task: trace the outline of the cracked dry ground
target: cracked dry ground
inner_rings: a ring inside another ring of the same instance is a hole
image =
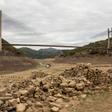
[[[7,99],[4,101],[1,96],[1,100],[0,104],[2,107],[4,102],[5,102],[4,109],[2,108],[0,112],[25,112],[23,111],[30,112],[80,112],[111,112],[112,108],[111,103],[112,105],[112,96],[111,92],[106,92],[108,91],[107,87],[106,90],[101,89],[102,87],[103,89],[102,85],[100,85],[101,87],[99,88],[96,86],[91,88],[91,84],[85,78],[86,77],[79,77],[81,73],[82,76],[86,75],[81,72],[84,72],[88,67],[84,65],[79,66],[78,64],[78,66],[64,71],[62,74],[58,73],[56,74],[57,67],[56,69],[54,66],[55,70],[54,75],[49,75],[41,72],[34,72],[36,70],[30,70],[25,72],[26,76],[22,75],[23,76],[19,76],[16,74],[18,76],[11,75],[8,79],[2,76],[1,81],[2,81],[3,78],[7,80],[7,82],[8,83],[4,82],[1,83],[6,83],[4,85],[6,89],[7,85],[9,90],[5,90],[3,86],[2,85],[1,94],[3,91],[7,93],[7,96],[12,97],[11,99]],[[101,82],[95,79],[94,82],[89,76],[91,82],[98,83],[102,83],[107,84],[107,82],[106,83],[101,81]],[[87,92],[87,88],[96,89],[96,90],[100,89],[100,91],[91,92],[92,90]],[[101,74],[100,70],[93,71],[91,68],[89,72]],[[74,78],[78,71],[82,70],[82,71],[78,73],[77,78]],[[34,95],[35,91],[37,92],[35,98]],[[62,70],[61,68],[60,72],[62,72],[67,66]],[[98,75],[94,76],[99,79]],[[51,71],[46,69],[44,72],[47,71]],[[106,86],[110,89],[111,90],[110,86]],[[31,78],[31,75],[33,71],[33,74]],[[111,80],[108,80],[109,84]],[[13,79],[9,81],[8,82],[9,79]],[[53,69],[52,72],[53,74]],[[56,75],[59,74],[61,75]],[[101,79],[102,80],[105,78]]]

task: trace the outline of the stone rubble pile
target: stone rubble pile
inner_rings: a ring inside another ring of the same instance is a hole
[[[75,67],[68,70],[66,70],[62,73],[58,75],[50,75],[43,73],[34,72],[32,76],[28,79],[30,80],[24,80],[23,82],[15,83],[12,82],[9,86],[4,88],[0,89],[0,112],[58,112],[63,108],[64,108],[66,102],[69,102],[71,98],[77,97],[77,98],[81,97],[82,98],[86,98],[87,94],[92,92],[93,91],[98,90],[102,90],[106,88],[110,89],[112,82],[112,76],[108,73],[104,73],[100,70],[96,69],[95,70],[90,67],[90,66],[82,64],[80,64]]]
[[[103,86],[109,86],[107,85],[112,83],[112,74],[111,76],[110,72],[105,73],[101,70],[97,69],[91,69],[91,66],[86,65],[82,64],[78,64],[75,68],[72,68],[68,70],[66,70],[60,75],[65,76],[63,77],[70,79],[68,78],[73,79],[81,79],[81,78],[85,80],[90,82],[92,87],[101,86],[105,85]]]

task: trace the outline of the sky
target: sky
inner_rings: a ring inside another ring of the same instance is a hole
[[[94,41],[103,39],[107,38],[107,28],[111,27],[112,21],[112,0],[0,0],[0,9],[2,10],[3,16],[3,34],[2,32],[3,37],[11,43],[21,43],[42,44],[54,44],[77,45],[79,46],[85,44],[89,42],[94,42]]]

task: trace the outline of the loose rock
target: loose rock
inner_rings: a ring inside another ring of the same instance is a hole
[[[16,107],[16,111],[19,112],[24,112],[26,109],[26,104],[19,103],[21,104],[17,104]]]
[[[59,112],[59,108],[57,107],[52,107],[51,110],[51,112]]]

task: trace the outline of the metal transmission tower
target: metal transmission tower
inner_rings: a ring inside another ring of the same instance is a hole
[[[112,34],[112,27],[111,30],[109,27],[108,30],[108,39],[107,50],[107,54],[110,54],[111,52],[111,46],[112,48],[111,44]]]
[[[2,11],[0,9],[0,52],[2,52]]]

